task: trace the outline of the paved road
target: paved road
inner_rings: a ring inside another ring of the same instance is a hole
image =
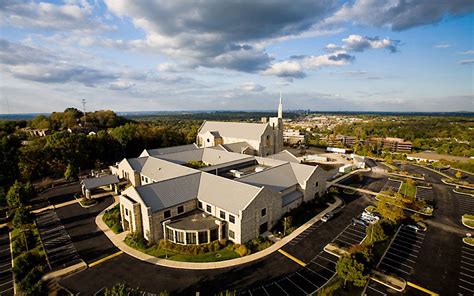
[[[11,269],[11,259],[10,244],[8,232],[8,228],[5,227],[0,229],[0,295],[5,296],[10,295],[14,295],[13,290],[13,275]]]
[[[279,253],[276,252],[255,262],[236,267],[217,270],[200,271],[172,269],[153,265],[139,261],[127,255],[121,255],[94,267],[62,280],[60,283],[72,291],[80,292],[85,295],[90,295],[106,286],[110,286],[117,282],[124,281],[134,287],[139,287],[145,292],[155,293],[165,290],[177,295],[192,295],[198,290],[204,295],[213,294],[226,289],[244,292],[274,281],[293,275],[301,269],[300,265]],[[309,262],[322,251],[323,246],[333,240],[348,224],[351,218],[359,214],[370,202],[369,198],[357,194],[342,196],[346,203],[346,207],[333,219],[326,224],[320,225],[303,234],[296,244],[284,246],[284,250],[304,262]]]
[[[78,203],[56,209],[56,212],[66,230],[69,234],[74,245],[80,256],[86,263],[90,263],[119,251],[110,241],[103,232],[99,230],[95,223],[95,219],[98,214],[113,203],[113,196],[109,196],[99,199],[98,198],[99,204],[90,208],[83,208]]]

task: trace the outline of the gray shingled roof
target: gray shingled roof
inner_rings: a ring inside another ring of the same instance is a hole
[[[140,196],[148,207],[150,207],[153,212],[157,211],[183,203],[196,198],[198,193],[199,184],[201,173],[196,173],[171,179],[146,185],[137,187],[136,189]]]
[[[300,160],[294,155],[290,152],[286,150],[284,150],[278,153],[266,157],[270,158],[288,162],[300,163]]]
[[[196,173],[142,186],[136,187],[138,193],[148,207],[154,212],[183,203],[196,198],[203,201],[223,209],[236,215],[249,204],[261,189],[257,187],[242,183],[237,182],[210,174],[202,172]]]
[[[160,181],[170,179],[181,176],[192,174],[199,171],[194,169],[190,168],[168,161],[153,157],[148,157],[142,168],[141,173],[142,174],[156,181]]]
[[[257,123],[235,122],[223,122],[209,121],[205,121],[199,130],[199,134],[203,134],[207,132],[213,132],[217,131],[221,137],[224,137],[242,139],[256,140],[260,141],[261,137],[268,125],[267,123]]]
[[[241,153],[247,148],[254,150],[254,149],[250,144],[245,141],[241,141],[243,142],[239,142],[227,144],[221,145],[228,151],[237,153]]]
[[[216,165],[222,164],[244,159],[248,159],[252,157],[252,156],[227,152],[227,151],[209,148],[202,148],[198,150],[187,151],[169,154],[158,156],[159,158],[180,164],[184,164],[189,161],[202,161],[207,164]]]
[[[183,145],[170,147],[153,149],[146,149],[146,150],[150,156],[156,156],[186,151],[194,150],[199,149],[196,144],[189,144],[187,145]]]
[[[142,170],[144,164],[148,158],[147,156],[145,157],[131,158],[127,159],[127,160],[134,171],[139,172]]]
[[[103,176],[95,178],[90,178],[84,179],[80,182],[84,185],[86,189],[92,189],[112,184],[116,184],[119,183],[119,179],[114,175],[105,175],[107,176]]]
[[[298,183],[298,181],[289,163],[284,163],[284,164],[267,169],[263,171],[250,174],[234,180],[241,182],[257,186],[264,186],[274,191],[279,192]]]
[[[282,197],[282,206],[285,206],[303,197],[303,193],[299,191],[293,191],[287,194]]]
[[[261,188],[238,182],[214,175],[206,173],[202,173],[199,187],[198,198],[203,201],[211,204],[237,215],[239,211],[244,210],[247,206],[259,192]]]

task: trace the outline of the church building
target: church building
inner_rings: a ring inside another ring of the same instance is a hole
[[[278,153],[283,150],[283,111],[281,93],[280,98],[277,117],[263,118],[260,123],[206,121],[202,124],[198,132],[196,140],[198,147],[203,148],[219,146],[230,152],[259,156],[263,157]]]

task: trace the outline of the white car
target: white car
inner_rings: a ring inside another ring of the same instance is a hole
[[[324,215],[323,216],[321,219],[321,221],[326,222],[331,219],[334,215],[334,213],[330,212],[329,212]]]

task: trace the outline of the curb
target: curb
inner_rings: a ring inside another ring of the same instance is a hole
[[[13,285],[14,295],[17,295],[17,291],[16,284],[15,274],[13,272],[14,263],[13,256],[12,242],[11,237],[11,233],[9,230],[9,244],[11,255],[11,261],[12,271]]]
[[[398,177],[407,178],[423,181],[425,181],[425,178],[423,177],[418,177],[410,175],[397,174],[393,173],[388,173],[388,175],[394,176]]]
[[[117,235],[113,233],[111,229],[106,226],[102,219],[102,217],[106,210],[113,208],[119,202],[116,202],[101,212],[95,219],[96,224],[116,247],[125,253],[139,260],[164,267],[193,270],[204,270],[228,268],[237,266],[255,261],[267,256],[277,251],[293,239],[310,227],[315,223],[320,220],[323,215],[330,211],[333,211],[343,203],[341,199],[336,196],[336,202],[332,204],[295,230],[290,234],[282,239],[278,242],[263,250],[243,257],[223,261],[199,263],[195,262],[184,262],[158,258],[134,249],[126,245]],[[121,232],[122,236],[127,232]]]
[[[453,183],[449,182],[442,178],[441,181],[443,183],[447,185],[457,187],[457,188],[460,187],[462,188],[474,190],[474,187],[471,185],[465,185]]]
[[[452,191],[457,194],[465,195],[469,196],[474,197],[474,194],[472,194],[461,192],[456,191],[457,188],[454,188]]]

